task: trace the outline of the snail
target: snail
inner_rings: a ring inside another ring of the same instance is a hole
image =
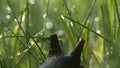
[[[76,45],[75,49],[70,53],[71,54],[67,56],[63,54],[62,50],[61,50],[57,35],[55,34],[54,34],[50,36],[50,48],[48,57],[45,63],[40,66],[39,68],[83,68],[82,64],[81,66],[80,64],[80,60],[81,54],[85,41],[83,38],[79,40],[77,44]]]

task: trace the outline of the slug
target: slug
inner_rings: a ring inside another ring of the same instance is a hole
[[[50,36],[50,48],[48,57],[45,63],[40,66],[39,68],[83,68],[82,64],[81,66],[80,63],[80,59],[82,50],[84,46],[85,40],[83,38],[78,41],[75,48],[74,49],[70,54],[70,55],[67,56],[63,54],[62,50],[61,50],[57,35],[55,34],[54,34]]]

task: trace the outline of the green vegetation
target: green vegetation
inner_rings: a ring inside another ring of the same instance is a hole
[[[49,36],[52,34],[56,33],[58,36],[60,41],[61,47],[66,54],[69,54],[74,48],[76,43],[80,37],[84,37],[86,41],[85,44],[82,55],[81,59],[81,63],[86,67],[84,68],[120,68],[120,64],[119,66],[120,60],[120,33],[119,35],[120,29],[120,1],[116,0],[83,0],[85,1],[79,0],[0,0],[0,68],[37,68],[43,63],[44,63],[48,54],[50,42],[49,41]]]

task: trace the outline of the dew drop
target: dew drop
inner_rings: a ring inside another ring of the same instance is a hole
[[[99,17],[95,17],[95,22],[98,22],[99,21]]]
[[[52,29],[53,27],[53,23],[49,20],[47,20],[45,25],[47,29]]]
[[[10,15],[6,15],[6,18],[9,19],[12,17]]]
[[[2,36],[4,35],[0,34],[0,38],[4,37]]]
[[[29,0],[29,2],[32,6],[33,5],[35,4],[35,0]]]
[[[11,8],[8,6],[6,7],[7,13],[11,13]]]
[[[43,15],[44,20],[45,19],[46,19],[47,14],[45,12]]]
[[[65,18],[62,14],[61,17],[62,19],[66,19]]]
[[[99,30],[95,31],[99,34],[101,34],[101,31]]]
[[[64,35],[64,31],[61,29],[59,30],[58,31],[58,35],[60,36]]]
[[[19,52],[18,51],[17,56],[20,56],[22,54]]]

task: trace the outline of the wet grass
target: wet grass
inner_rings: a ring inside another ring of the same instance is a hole
[[[82,64],[87,68],[118,68],[120,67],[119,63],[120,59],[119,60],[120,54],[119,55],[120,49],[120,33],[119,35],[120,29],[120,12],[119,7],[120,5],[118,0],[90,0],[92,1],[86,0],[82,1],[78,0],[71,1],[67,0],[62,0],[58,1],[54,0],[42,0],[44,1],[38,0],[23,0],[17,1],[3,0],[5,1],[0,1],[0,52],[0,68],[37,68],[43,63],[44,63],[47,57],[49,49],[49,37],[50,35],[55,33],[58,35],[62,50],[66,53],[64,54],[69,54],[74,48],[77,41],[82,37],[84,37],[86,41],[85,44],[82,55],[81,60],[81,64]]]

